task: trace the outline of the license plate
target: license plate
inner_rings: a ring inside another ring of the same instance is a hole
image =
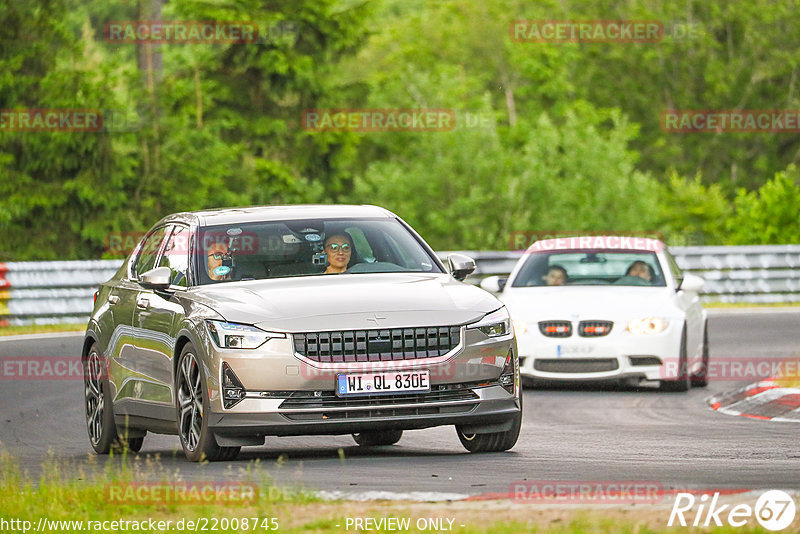
[[[371,395],[394,393],[417,393],[430,391],[429,370],[422,371],[390,372],[363,373],[359,374],[337,374],[337,396],[344,396]]]

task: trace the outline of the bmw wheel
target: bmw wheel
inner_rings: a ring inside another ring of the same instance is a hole
[[[709,382],[708,376],[709,362],[709,348],[707,326],[707,321],[704,325],[702,356],[702,369],[697,373],[692,376],[692,385],[696,387],[707,387]]]
[[[194,462],[202,461],[233,460],[239,453],[241,447],[222,447],[218,445],[212,433],[208,428],[208,418],[204,416],[209,412],[209,402],[204,374],[192,344],[188,343],[183,349],[178,364],[176,382],[176,405],[179,434],[182,447],[188,460]]]
[[[687,347],[687,331],[686,324],[684,324],[682,333],[679,356],[678,369],[678,377],[674,380],[662,380],[660,385],[662,390],[673,392],[685,392],[689,390],[691,385],[691,378],[688,370]]]

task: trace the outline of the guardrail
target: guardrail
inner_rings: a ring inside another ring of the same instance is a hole
[[[0,326],[31,324],[86,323],[93,307],[93,293],[99,284],[111,278],[121,264],[121,260],[89,260],[84,261],[36,262],[18,262],[0,263]],[[676,247],[670,248],[681,268],[705,278],[706,282],[702,296],[702,301],[761,303],[777,303],[800,302],[800,245],[761,245],[732,247]],[[484,276],[509,274],[522,252],[500,251],[457,251],[476,259],[477,271],[467,280],[477,284]],[[442,259],[452,252],[438,252]]]

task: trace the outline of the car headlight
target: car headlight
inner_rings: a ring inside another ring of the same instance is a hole
[[[517,319],[512,320],[512,321],[515,332],[517,335],[524,334],[528,331],[527,322]]]
[[[210,334],[216,345],[220,348],[253,349],[257,348],[270,339],[277,338],[286,338],[285,334],[265,331],[251,325],[210,320],[206,321]]]
[[[658,334],[664,331],[669,324],[669,321],[658,317],[650,317],[646,318],[636,319],[629,321],[626,330],[634,334]]]
[[[477,329],[484,333],[487,337],[500,337],[509,334],[511,330],[509,314],[505,307],[499,309],[486,315],[480,320],[474,323],[467,325],[467,329]]]

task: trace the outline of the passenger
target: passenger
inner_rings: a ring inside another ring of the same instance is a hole
[[[562,267],[558,265],[553,265],[549,267],[548,274],[544,277],[547,285],[550,286],[558,286],[563,285],[567,282],[568,276],[566,270]]]
[[[350,261],[353,247],[353,243],[349,234],[343,232],[334,234],[326,238],[324,245],[324,249],[327,254],[329,264],[324,274],[336,274],[345,272]]]
[[[626,272],[626,276],[633,276],[638,277],[643,279],[651,284],[654,277],[654,273],[652,267],[644,261],[634,261],[629,267]]]
[[[207,248],[207,270],[209,278],[214,281],[225,280],[230,280],[230,267],[223,265],[223,260],[229,253],[228,246],[223,242],[214,242]]]

